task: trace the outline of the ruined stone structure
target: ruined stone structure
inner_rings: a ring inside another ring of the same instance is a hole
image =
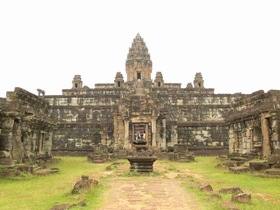
[[[176,153],[176,148],[186,147],[188,151],[205,155],[226,153],[244,155],[254,155],[265,158],[271,155],[275,149],[279,148],[280,133],[279,120],[280,93],[276,90],[271,90],[266,93],[260,91],[247,95],[239,93],[233,94],[215,94],[213,88],[205,88],[203,76],[200,72],[196,73],[192,83],[187,83],[186,87],[181,87],[181,83],[165,83],[162,72],[156,72],[154,80],[152,76],[153,66],[147,46],[138,33],[133,41],[128,53],[125,65],[126,69],[126,81],[121,72],[117,72],[112,83],[105,83],[95,84],[94,88],[84,86],[81,75],[75,75],[72,82],[72,88],[62,90],[62,95],[46,95],[44,90],[38,89],[38,97],[20,88],[16,88],[14,92],[7,92],[7,98],[0,98],[0,165],[11,165],[14,160],[21,161],[37,155],[50,154],[50,151],[77,152],[87,155],[93,151],[94,145],[105,145],[109,151],[117,151],[117,157],[126,155],[133,150],[133,142],[138,141],[143,142],[157,154],[163,154],[171,151]],[[57,129],[53,130],[55,124],[53,120],[57,121]]]
[[[85,150],[95,144],[101,143],[112,148],[123,148],[130,150],[134,140],[139,139],[147,141],[148,146],[156,151],[172,151],[175,144],[182,142],[188,146],[189,151],[193,150],[198,154],[209,154],[213,151],[218,152],[228,148],[228,129],[224,119],[232,103],[243,96],[242,94],[215,94],[213,88],[205,88],[204,81],[201,73],[196,73],[193,82],[182,88],[180,83],[165,83],[161,72],[157,72],[154,81],[151,76],[153,70],[151,59],[146,44],[138,33],[133,41],[128,53],[126,63],[126,81],[121,72],[117,72],[113,83],[105,84],[96,84],[94,89],[84,86],[80,75],[75,75],[72,82],[72,89],[62,89],[62,95],[44,96],[51,106],[50,115],[58,121],[58,129],[54,132],[53,145],[53,150],[63,150],[70,151]]]
[[[55,126],[55,122],[50,119],[48,111],[49,111],[49,106],[48,102],[44,100],[44,98],[37,96],[21,88],[15,88],[14,92],[7,92],[7,97],[0,100],[0,166],[12,166],[16,163],[27,162],[32,162],[39,158],[46,158],[51,156],[51,151],[53,130]]]
[[[232,107],[226,117],[226,121],[228,122],[229,134],[229,153],[231,154],[252,155],[265,158],[269,157],[275,149],[280,149],[280,90],[271,90],[266,93],[261,90],[246,96],[232,104]]]

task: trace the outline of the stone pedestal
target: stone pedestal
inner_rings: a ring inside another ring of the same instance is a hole
[[[130,171],[135,171],[141,173],[146,173],[153,172],[153,164],[157,159],[153,154],[154,152],[150,149],[149,149],[146,141],[144,140],[140,140],[138,141],[134,141],[133,143],[133,147],[134,153],[132,156],[128,156],[127,158],[130,163]]]
[[[128,158],[127,158],[130,163],[130,171],[136,171],[140,173],[146,173],[153,172],[153,163],[158,159],[154,156],[128,156]]]

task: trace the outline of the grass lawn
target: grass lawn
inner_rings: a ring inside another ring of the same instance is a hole
[[[266,178],[260,177],[258,173],[251,173],[251,172],[239,174],[230,173],[227,169],[223,168],[219,168],[215,167],[221,161],[214,157],[196,157],[196,162],[183,164],[176,162],[163,161],[162,164],[171,167],[175,169],[179,172],[183,172],[191,175],[192,179],[186,179],[184,185],[189,192],[191,188],[191,191],[202,203],[205,207],[205,209],[225,209],[221,207],[219,208],[216,207],[223,202],[229,202],[231,199],[231,194],[221,194],[223,199],[222,200],[216,199],[211,199],[210,198],[211,202],[209,202],[209,196],[205,196],[207,193],[201,191],[194,187],[196,182],[203,184],[210,184],[215,192],[222,188],[233,187],[240,187],[243,191],[245,193],[251,194],[252,198],[252,204],[246,204],[236,203],[234,204],[243,210],[267,210],[265,209],[274,210],[280,210],[280,178]]]
[[[71,191],[74,185],[81,177],[81,175],[87,175],[94,179],[99,179],[100,173],[105,170],[105,167],[109,164],[93,164],[88,162],[85,157],[61,157],[62,160],[54,165],[48,167],[55,167],[59,168],[59,172],[56,174],[50,174],[45,176],[41,176],[24,174],[20,177],[0,180],[0,210],[6,209],[37,210],[42,210],[49,209],[53,206],[59,204],[72,203],[76,203],[83,200],[86,200],[87,206],[91,208],[97,207],[100,203],[98,197],[103,193],[100,193],[104,187],[103,187],[102,183],[93,190],[86,194],[80,194],[72,195]],[[70,209],[78,209],[77,207]]]
[[[102,206],[106,196],[106,180],[111,177],[101,178],[110,162],[99,164],[89,163],[85,157],[60,157],[61,161],[48,167],[55,167],[59,168],[59,172],[55,174],[51,174],[43,176],[24,174],[20,177],[8,178],[0,178],[0,209],[43,210],[49,209],[55,205],[69,203],[77,203],[84,200],[87,204],[87,207],[76,206],[70,209],[98,209]],[[214,167],[220,162],[214,157],[196,157],[196,162],[190,163],[185,163],[171,162],[167,160],[156,160],[155,165],[155,175],[160,176],[171,172],[178,173],[185,173],[191,176],[191,178],[179,179],[184,188],[193,194],[205,209],[222,209],[221,202],[229,202],[231,195],[222,195],[222,199],[212,199],[209,203],[209,196],[205,193],[200,191],[198,187],[195,187],[194,183],[198,182],[202,184],[210,183],[215,191],[225,187],[240,187],[244,192],[252,195],[252,204],[234,204],[241,209],[263,210],[266,209],[275,210],[280,209],[280,179],[262,178],[250,173],[240,174],[233,174],[228,172],[227,169]],[[81,175],[87,175],[91,178],[99,181],[99,185],[95,186],[90,192],[71,195],[72,186],[81,178]],[[123,172],[123,176],[128,176],[128,172]],[[120,161],[128,164],[127,160]]]

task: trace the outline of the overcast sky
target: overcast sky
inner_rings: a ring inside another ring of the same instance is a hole
[[[181,87],[186,87],[187,83],[194,81],[195,72],[201,72],[203,77],[206,88],[215,88],[215,93],[251,93],[258,90],[280,89],[280,12],[280,1],[260,0],[236,0],[232,1],[222,0],[189,1],[185,0],[172,0],[168,1],[160,0],[143,0],[139,1],[129,0],[109,0],[91,1],[79,0],[75,1],[67,0],[23,1],[1,0],[0,8],[0,97],[6,97],[6,91],[13,91],[15,87],[21,87],[37,95],[37,88],[44,89],[47,95],[60,95],[63,89],[71,88],[74,75],[81,75],[84,85],[94,88],[95,83],[113,83],[117,72],[121,72],[126,80],[125,64],[128,50],[138,32],[146,43],[153,63],[152,80],[156,72],[161,70],[165,83],[182,83]]]

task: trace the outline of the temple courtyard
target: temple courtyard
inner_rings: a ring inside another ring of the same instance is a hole
[[[152,173],[140,173],[130,170],[128,159],[114,159],[101,163],[92,163],[84,157],[72,157],[62,156],[53,158],[57,160],[47,165],[45,169],[34,169],[34,173],[23,172],[19,175],[0,179],[1,197],[0,203],[1,209],[47,209],[51,210],[68,209],[100,209],[147,210],[172,209],[176,210],[193,209],[279,209],[280,192],[278,176],[270,176],[259,171],[233,172],[222,165],[228,162],[221,157],[197,157],[191,162],[177,162],[166,159],[159,159],[155,161]],[[238,200],[232,200],[235,194],[246,196]],[[84,179],[86,183],[93,183],[89,185],[82,185]]]

